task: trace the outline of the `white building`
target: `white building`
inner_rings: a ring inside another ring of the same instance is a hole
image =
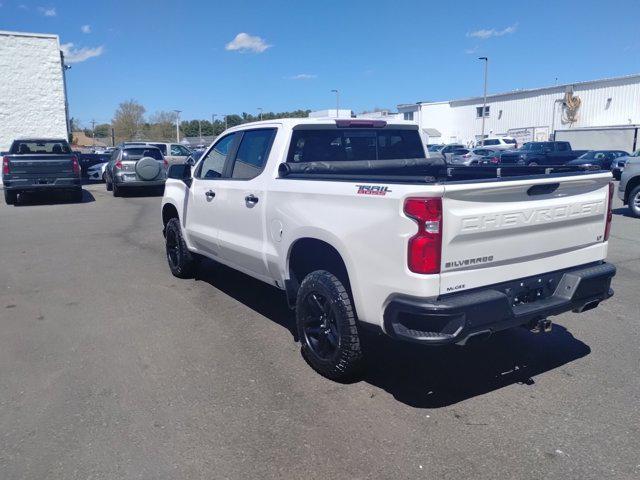
[[[520,145],[527,141],[543,141],[552,138],[554,133],[557,140],[569,140],[575,149],[617,148],[631,151],[640,148],[640,74],[629,76],[561,85],[550,87],[488,95],[485,113],[485,136],[514,136]],[[440,102],[422,102],[398,105],[398,110],[408,120],[416,121],[428,137],[428,144],[461,142],[467,145],[481,140],[483,96],[465,99]]]
[[[14,139],[20,137],[37,137],[68,138],[68,113],[64,77],[64,65],[58,35],[53,35],[0,31],[0,109],[0,151],[6,151]]]
[[[309,112],[309,118],[351,118],[355,116],[354,112],[349,109],[340,109],[332,108],[334,109],[329,109],[314,111]]]

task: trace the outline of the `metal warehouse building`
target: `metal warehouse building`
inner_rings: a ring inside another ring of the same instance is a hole
[[[56,35],[0,31],[0,73],[2,77],[0,84],[0,151],[6,151],[15,138],[32,136],[39,137],[67,138],[68,126],[67,104],[64,79],[64,66],[58,36]]]
[[[558,140],[570,140],[574,149],[587,149],[612,148],[632,151],[640,148],[640,74],[622,77],[582,82],[528,90],[520,90],[487,96],[485,115],[485,136],[511,136],[517,139],[519,145],[528,141],[544,141],[554,137]],[[416,120],[428,138],[428,144],[461,142],[468,145],[481,140],[483,105],[483,96],[468,99],[439,102],[424,102],[397,105],[406,120]]]

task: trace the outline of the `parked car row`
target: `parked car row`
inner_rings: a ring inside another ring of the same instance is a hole
[[[100,153],[84,154],[72,151],[68,141],[61,139],[21,139],[13,142],[9,152],[3,156],[2,174],[4,186],[4,196],[7,204],[15,204],[22,193],[53,191],[69,192],[75,201],[80,201],[82,197],[82,174],[91,180],[105,181],[107,189],[117,196],[136,187],[159,187],[164,185],[167,169],[172,164],[194,163],[201,156],[202,152],[194,153],[182,145],[178,144],[157,142],[126,142],[110,150],[111,154]]]

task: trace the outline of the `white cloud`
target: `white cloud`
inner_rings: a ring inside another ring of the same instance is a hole
[[[467,33],[467,37],[478,38],[484,40],[493,37],[498,37],[509,34],[513,34],[517,28],[517,24],[507,27],[502,30],[496,30],[495,28],[487,29],[482,29]]]
[[[100,46],[92,48],[88,47],[76,48],[73,43],[66,43],[61,45],[61,50],[63,51],[66,63],[78,63],[83,62],[91,58],[101,56],[104,52],[104,47]]]
[[[317,78],[317,74],[312,74],[303,73],[292,76],[286,78],[293,80],[309,80]]]
[[[464,50],[464,53],[469,54],[474,54],[478,52],[479,48],[479,47],[477,44],[476,46]]]
[[[48,8],[42,7],[38,7],[38,11],[43,15],[47,17],[53,17],[57,15],[56,9],[53,7]]]
[[[87,34],[91,33],[91,26],[87,24],[88,25],[82,25],[80,29],[81,29],[81,32]]]
[[[28,10],[28,7],[24,4],[19,4],[18,7],[19,8],[23,10]]]
[[[226,44],[225,49],[229,51],[238,51],[242,53],[247,52],[262,53],[273,45],[266,44],[265,40],[257,36],[253,36],[246,33],[239,33],[232,41]]]

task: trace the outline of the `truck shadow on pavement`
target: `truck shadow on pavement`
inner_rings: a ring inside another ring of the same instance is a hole
[[[393,340],[383,335],[373,335],[364,331],[363,344],[368,359],[365,374],[360,380],[389,392],[396,400],[416,408],[442,408],[513,384],[532,385],[536,383],[533,377],[557,368],[589,354],[591,350],[589,346],[574,337],[562,326],[554,324],[551,333],[534,334],[523,328],[517,328],[495,334],[487,340],[467,346],[427,347]],[[204,281],[289,331],[294,340],[298,340],[296,331],[295,314],[288,308],[284,292],[227,267],[205,260],[198,273],[197,280]],[[562,369],[562,375],[573,376],[570,372]]]
[[[387,391],[399,401],[416,408],[440,408],[514,384],[533,385],[535,376],[559,367],[589,354],[591,348],[571,335],[564,327],[554,324],[553,329],[550,333],[535,334],[523,328],[517,328],[498,333],[484,341],[464,347],[454,346],[429,348],[418,345],[397,342],[385,337],[380,337],[370,340],[369,349],[377,353],[371,357],[364,380]],[[572,376],[568,371],[562,370],[563,375]]]
[[[75,200],[68,194],[64,192],[56,192],[28,193],[20,194],[19,199],[15,206],[20,207],[43,205],[73,204],[88,203],[94,202],[95,198],[90,191],[83,189],[82,200],[79,202]]]
[[[627,207],[618,207],[620,208],[616,208],[612,209],[612,213],[615,215],[626,216],[624,217],[634,218],[631,214],[629,208]]]

